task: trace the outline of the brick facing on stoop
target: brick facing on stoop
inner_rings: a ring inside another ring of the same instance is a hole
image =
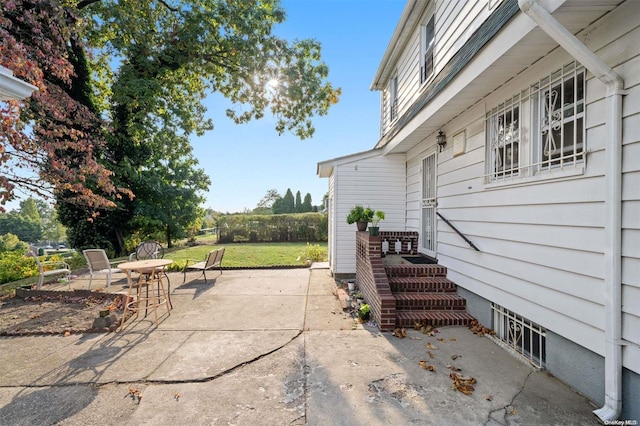
[[[403,254],[415,254],[413,248],[417,248],[418,236],[416,232],[380,232],[380,236],[375,237],[369,236],[367,232],[356,232],[356,281],[371,307],[372,316],[378,323],[381,330],[386,331],[398,327],[412,327],[417,322],[435,326],[456,325],[469,325],[474,318],[466,312],[466,300],[456,293],[456,284],[446,278],[447,272],[445,267],[435,264],[385,265],[381,257],[381,246],[383,239],[388,239],[390,246],[390,254],[394,253],[394,241],[401,240]]]

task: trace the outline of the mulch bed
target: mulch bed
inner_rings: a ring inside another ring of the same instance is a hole
[[[67,335],[81,333],[101,333],[113,331],[119,326],[122,316],[122,295],[84,290],[66,291],[55,291],[16,289],[16,296],[0,299],[0,336],[51,335]],[[97,320],[101,315],[101,311],[104,318]]]

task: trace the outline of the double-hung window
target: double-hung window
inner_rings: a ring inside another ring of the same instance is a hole
[[[487,159],[487,182],[510,180],[575,168],[584,163],[585,146],[584,142],[585,82],[585,70],[574,62],[546,76],[518,94],[491,109],[486,115]]]
[[[433,14],[423,27],[422,25],[421,32],[421,53],[420,80],[422,84],[429,80],[433,73],[434,69],[434,53],[435,27],[434,16]]]
[[[389,104],[390,120],[392,122],[397,119],[398,115],[398,95],[397,80],[397,76],[394,76],[390,81],[389,92],[389,96],[390,106]]]

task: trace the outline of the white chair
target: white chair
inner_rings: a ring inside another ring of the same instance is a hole
[[[28,255],[32,256],[34,258],[39,270],[39,279],[37,289],[41,289],[41,288],[44,283],[44,278],[49,276],[62,275],[65,277],[70,288],[70,283],[69,278],[71,271],[69,266],[66,262],[62,261],[40,261],[36,249],[29,251]]]
[[[94,274],[101,274],[107,276],[107,288],[109,288],[112,280],[112,274],[121,272],[121,270],[112,266],[114,262],[110,262],[104,250],[102,249],[85,249],[83,253],[89,267],[90,279],[88,290],[90,290]]]

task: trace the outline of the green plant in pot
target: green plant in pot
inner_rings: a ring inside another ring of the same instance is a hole
[[[370,235],[373,236],[377,236],[379,231],[379,223],[380,221],[385,219],[385,215],[384,211],[376,210],[373,215],[370,221],[371,225],[369,228]]]
[[[361,205],[357,205],[352,208],[347,217],[347,223],[350,224],[356,223],[359,231],[365,231],[369,222],[371,222],[374,217],[374,211],[367,207],[366,208]]]
[[[358,318],[363,321],[365,321],[369,319],[370,315],[370,306],[367,304],[361,304],[358,310]]]

